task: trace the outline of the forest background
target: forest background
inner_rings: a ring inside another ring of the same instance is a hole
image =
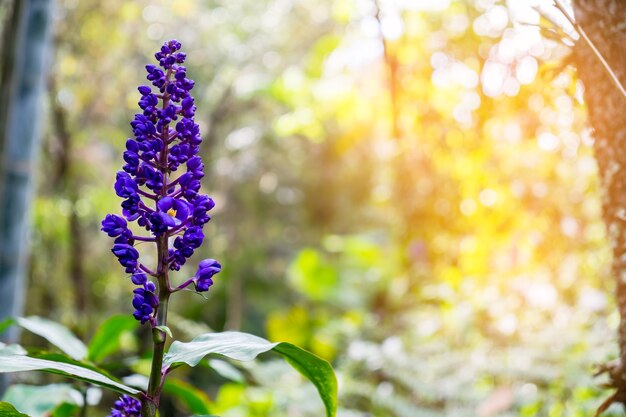
[[[199,330],[241,330],[297,344],[332,362],[340,380],[340,417],[499,416],[588,416],[607,395],[592,376],[593,365],[615,357],[618,316],[612,295],[611,252],[602,220],[598,175],[580,82],[568,61],[570,33],[541,30],[553,26],[539,11],[566,25],[547,1],[400,1],[341,0],[133,1],[57,0],[54,11],[53,40],[44,98],[45,115],[34,199],[25,315],[41,315],[60,321],[88,340],[104,317],[132,313],[130,284],[109,252],[110,241],[99,229],[104,214],[119,211],[112,187],[144,75],[141,69],[164,39],[179,38],[188,53],[188,71],[196,83],[197,120],[203,133],[202,155],[208,168],[203,187],[217,202],[199,258],[215,257],[225,266],[206,299],[190,294],[173,301],[170,326],[183,339]],[[221,417],[304,417],[320,415],[321,405],[312,388],[286,365],[268,358],[260,364],[190,371],[187,376]],[[120,356],[146,353],[145,336],[131,329],[122,338]],[[51,379],[27,374],[20,382],[34,385]],[[6,22],[11,1],[0,5],[1,20]],[[187,411],[175,397],[170,410]],[[43,344],[42,340],[24,333],[30,344]],[[104,396],[101,414],[110,406],[111,398]]]

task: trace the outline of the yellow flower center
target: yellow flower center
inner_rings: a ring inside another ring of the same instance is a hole
[[[174,208],[170,208],[167,212],[168,215],[172,217],[175,217],[176,215],[176,210]]]

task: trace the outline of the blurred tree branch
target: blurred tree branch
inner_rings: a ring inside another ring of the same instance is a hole
[[[398,61],[396,56],[392,53],[390,44],[384,35],[380,5],[378,0],[374,0],[375,10],[375,17],[378,23],[380,37],[383,47],[384,61],[388,76],[387,81],[389,92],[392,115],[391,117],[392,127],[392,134],[395,139],[400,139],[401,133],[399,123],[398,70]]]
[[[78,177],[72,173],[73,152],[71,131],[68,125],[68,115],[66,110],[58,100],[57,81],[54,74],[49,77],[48,87],[49,91],[49,98],[53,130],[53,134],[56,138],[58,144],[54,148],[56,156],[55,160],[56,164],[53,185],[55,192],[66,195],[71,204],[71,211],[69,215],[69,260],[70,264],[68,273],[73,284],[74,296],[77,309],[81,317],[85,317],[87,302],[89,296],[84,269],[84,252],[85,243],[83,237],[83,228],[78,214],[77,205],[80,193],[80,187],[78,183]]]

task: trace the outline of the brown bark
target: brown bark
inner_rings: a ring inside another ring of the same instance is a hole
[[[593,130],[595,154],[601,178],[603,214],[613,252],[612,274],[616,282],[616,300],[620,315],[618,334],[620,356],[618,361],[605,369],[610,373],[612,385],[617,389],[616,394],[608,401],[626,404],[626,99],[611,80],[599,60],[585,42],[579,40],[574,49],[575,61],[579,77],[585,86],[584,98],[588,108],[589,122]],[[626,83],[626,2],[615,0],[575,0],[573,3],[576,20],[584,30],[613,70],[622,85]]]

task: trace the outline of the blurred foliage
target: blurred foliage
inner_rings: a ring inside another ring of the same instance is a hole
[[[591,379],[592,366],[616,355],[614,332],[617,323],[609,274],[610,253],[601,219],[597,175],[579,82],[566,64],[567,46],[539,34],[540,17],[530,2],[471,1],[275,0],[135,1],[59,0],[46,130],[33,217],[32,251],[27,314],[44,315],[62,321],[88,340],[106,316],[130,312],[130,284],[109,252],[110,240],[97,230],[105,213],[120,211],[111,187],[138,98],[136,86],[145,83],[142,69],[163,39],[178,38],[186,48],[204,140],[202,155],[209,169],[203,187],[218,203],[197,260],[214,256],[225,266],[207,300],[185,293],[173,299],[171,325],[175,337],[188,341],[199,330],[241,329],[276,340],[292,341],[334,362],[340,378],[340,417],[498,416],[587,416],[601,403],[601,380]],[[190,371],[169,392],[185,392],[184,383],[196,387],[197,400],[221,417],[303,417],[320,415],[322,407],[311,386],[276,360],[224,372],[207,366]],[[146,335],[124,332],[114,346],[122,352],[107,360],[112,373],[145,372]],[[190,403],[180,399],[165,403],[165,415],[188,415]],[[139,363],[122,363],[123,353],[136,353]],[[181,280],[192,272],[193,262],[179,274]],[[104,396],[102,411],[110,407],[111,398]]]

